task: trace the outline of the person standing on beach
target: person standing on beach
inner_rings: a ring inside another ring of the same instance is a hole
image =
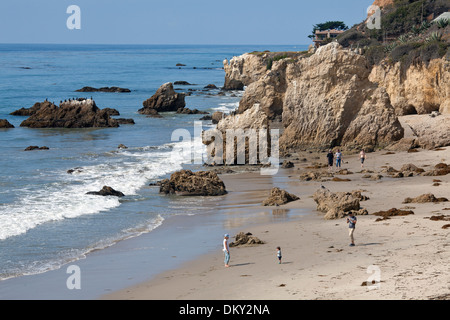
[[[366,159],[366,154],[363,148],[360,153],[361,168],[365,167],[364,166],[364,163]]]
[[[229,239],[229,234],[225,234],[224,236],[223,245],[223,250],[225,257],[224,261],[226,269],[227,268],[229,267],[230,255],[228,239]]]
[[[350,246],[355,246],[354,239],[354,235],[355,227],[357,220],[356,216],[353,215],[353,211],[352,213],[350,210],[349,215],[347,218],[347,222],[349,225],[349,235],[351,242]]]
[[[281,264],[282,257],[281,248],[279,247],[275,248],[277,249],[277,257],[279,261],[279,264]]]
[[[339,168],[341,167],[342,159],[342,154],[340,150],[341,149],[338,149],[335,156],[336,156],[336,167]]]
[[[334,157],[333,151],[330,149],[327,155],[329,170],[331,171],[333,167]]]

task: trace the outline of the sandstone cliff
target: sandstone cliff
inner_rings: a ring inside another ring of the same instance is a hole
[[[380,65],[375,65],[369,77],[371,81],[376,83],[385,88],[398,115],[419,114],[428,114],[434,111],[439,111],[444,114],[450,114],[450,62],[444,58],[431,60],[428,64],[423,63],[411,64],[407,70],[403,70],[400,62],[393,65],[384,60]]]
[[[259,68],[253,82],[249,83],[240,104],[238,112],[242,113],[257,103],[270,119],[281,116],[285,130],[280,140],[280,148],[286,150],[290,148],[307,147],[327,148],[331,146],[344,145],[349,147],[374,146],[384,146],[403,137],[403,129],[396,116],[386,91],[369,80],[371,70],[364,56],[357,54],[350,50],[344,49],[336,42],[320,48],[313,56],[306,56],[296,59],[284,59],[274,62],[271,68],[262,75]]]
[[[251,83],[259,79],[266,71],[266,63],[264,58],[260,55],[247,53],[240,56],[234,57],[229,61],[224,59],[225,79],[224,90],[242,90]]]

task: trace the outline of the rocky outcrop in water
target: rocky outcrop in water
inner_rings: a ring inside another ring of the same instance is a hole
[[[170,179],[167,179],[160,181],[160,193],[167,194],[174,194],[184,196],[219,196],[227,193],[224,183],[215,172],[209,171],[205,171],[193,172],[189,170],[182,170],[176,172],[171,175]]]
[[[47,102],[49,101],[45,101],[43,102],[39,102],[35,103],[32,107],[28,108],[21,108],[11,113],[10,114],[10,115],[19,116],[30,116],[37,112],[42,106],[47,107],[53,103]]]
[[[175,111],[186,106],[184,93],[176,93],[173,87],[173,84],[169,82],[162,85],[156,92],[152,97],[143,102],[143,108],[139,109],[138,113],[150,115],[155,115],[155,112],[164,112]]]
[[[96,88],[87,86],[80,89],[76,90],[76,92],[100,92],[119,93],[127,93],[131,92],[131,90],[126,88],[114,87],[108,87]]]
[[[98,108],[93,100],[89,99],[79,99],[63,102],[61,103],[59,107],[49,102],[42,103],[38,109],[26,120],[21,123],[21,127],[40,128],[87,128],[94,127],[98,128],[103,127],[118,127],[119,125],[117,121],[111,118],[109,114],[106,110],[102,110]]]
[[[88,192],[85,194],[89,195],[108,196],[124,197],[125,195],[121,192],[116,190],[111,187],[107,186],[105,186],[99,191]]]
[[[4,119],[0,119],[0,128],[14,128],[14,124],[13,126],[8,120]]]

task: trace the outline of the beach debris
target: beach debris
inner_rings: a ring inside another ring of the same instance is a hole
[[[314,193],[313,198],[317,205],[317,210],[325,213],[324,217],[326,220],[339,219],[344,217],[351,211],[356,215],[366,215],[368,214],[367,210],[360,207],[360,202],[369,199],[362,195],[361,191],[343,192],[337,192],[333,193],[327,189],[323,189],[321,188]]]
[[[38,146],[30,146],[25,149],[23,150],[26,151],[41,150],[49,150],[49,148],[45,146],[40,147]]]
[[[442,202],[448,202],[448,199],[443,197],[437,198],[432,194],[430,193],[428,194],[424,194],[414,198],[409,198],[411,197],[406,198],[403,202],[404,204],[411,203],[422,203],[435,202],[433,203]]]
[[[160,182],[160,193],[167,194],[173,194],[185,196],[219,196],[227,193],[224,183],[214,171],[199,171],[194,173],[190,170],[180,170],[171,175],[170,179],[165,179]]]
[[[0,128],[14,128],[14,124],[13,126],[8,120],[4,119],[0,119]]]
[[[390,219],[390,217],[397,216],[403,216],[410,215],[414,215],[414,212],[410,210],[403,210],[395,208],[393,208],[386,211],[381,211],[373,213],[373,215],[382,217],[375,220],[376,222]]]
[[[277,187],[273,187],[275,188],[272,188],[270,196],[265,200],[263,202],[263,206],[278,206],[283,205],[290,202],[295,201],[300,199],[299,197]]]
[[[124,197],[125,195],[121,192],[116,190],[111,187],[107,186],[104,186],[100,191],[96,192],[94,191],[85,193],[88,195],[94,195],[105,196],[109,196]]]
[[[239,232],[235,237],[235,241],[230,243],[229,246],[232,247],[242,246],[249,245],[253,245],[264,244],[265,242],[254,236],[249,232],[245,233],[243,232]]]

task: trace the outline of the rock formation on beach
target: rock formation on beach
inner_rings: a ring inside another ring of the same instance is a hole
[[[365,199],[365,197],[361,195],[361,191],[343,192],[332,192],[327,189],[319,189],[314,193],[313,198],[317,205],[317,210],[325,213],[324,218],[328,220],[339,219],[347,215],[351,211],[356,215],[366,215],[368,214],[367,210],[360,208],[360,201]]]
[[[342,47],[335,42],[322,47],[313,55],[295,59],[283,59],[273,62],[271,69],[260,75],[260,68],[256,67],[255,74],[259,76],[254,78],[247,88],[241,101],[238,113],[243,113],[257,102],[270,119],[282,116],[284,132],[280,140],[280,146],[284,149],[306,147],[325,148],[338,145],[355,146],[384,146],[403,137],[403,128],[398,120],[385,89],[376,85],[368,79],[371,71],[365,57]],[[251,60],[264,58],[254,55],[242,55],[241,60],[251,56]],[[225,78],[237,77],[231,73]]]
[[[224,183],[215,172],[209,171],[205,171],[193,172],[189,170],[182,170],[176,172],[171,175],[170,179],[167,179],[160,181],[160,193],[167,194],[174,194],[184,196],[219,196],[227,193]]]
[[[247,110],[242,114],[232,115],[225,117],[219,120],[216,128],[203,132],[203,143],[207,146],[208,164],[225,164],[230,165],[239,164],[237,165],[266,163],[271,152],[270,137],[268,133],[269,127],[269,121],[264,112],[263,113],[257,103],[253,107]],[[233,145],[228,144],[228,139],[232,139]],[[262,144],[266,146],[266,151],[261,148]],[[216,114],[212,114],[214,119]],[[222,153],[222,158],[219,157]]]
[[[99,109],[93,100],[89,99],[79,99],[62,102],[59,107],[47,101],[39,105],[29,118],[23,121],[20,126],[34,128],[79,128],[102,127],[117,127],[119,126],[118,122],[110,117],[108,111]]]
[[[186,106],[184,93],[176,93],[173,87],[173,84],[169,82],[162,85],[156,92],[152,97],[143,102],[143,108],[139,109],[138,113],[149,115],[154,115],[160,112],[177,111],[177,110]]]
[[[248,246],[262,244],[266,243],[265,242],[248,232],[247,233],[241,232],[235,236],[235,241],[231,242],[230,241],[229,247]]]
[[[288,192],[277,187],[274,187],[271,191],[270,195],[267,199],[263,201],[263,206],[279,206],[294,201],[301,199],[295,195],[291,194]]]

